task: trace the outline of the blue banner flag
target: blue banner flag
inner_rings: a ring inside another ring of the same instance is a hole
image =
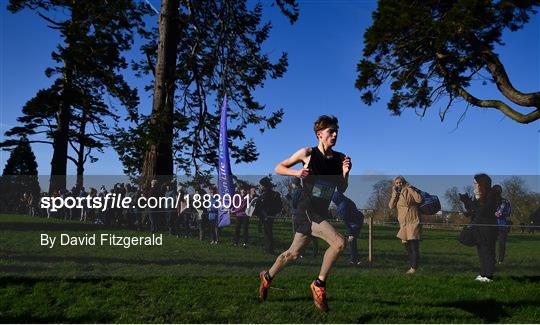
[[[234,192],[234,188],[232,178],[229,156],[228,146],[227,123],[227,97],[225,94],[223,101],[221,112],[220,127],[219,150],[219,159],[218,163],[219,167],[218,174],[218,192],[223,202],[222,202],[221,206],[230,206]],[[224,227],[230,224],[230,216],[228,210],[220,209],[218,213],[218,227]]]

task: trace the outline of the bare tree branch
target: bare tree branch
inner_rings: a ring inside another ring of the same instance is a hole
[[[524,93],[514,88],[510,81],[505,69],[496,54],[489,50],[483,51],[487,69],[493,77],[494,81],[498,88],[504,96],[517,105],[528,107],[536,107],[537,111],[540,110],[540,92]]]
[[[499,110],[506,115],[516,121],[520,123],[527,124],[535,121],[540,118],[540,108],[532,112],[527,114],[523,114],[515,110],[505,103],[499,100],[481,100],[467,92],[466,90],[461,87],[457,89],[458,94],[471,104],[483,108],[494,108]]]

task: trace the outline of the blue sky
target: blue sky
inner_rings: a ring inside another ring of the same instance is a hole
[[[422,120],[412,111],[405,111],[401,117],[393,117],[386,109],[387,89],[383,90],[380,102],[369,108],[360,101],[360,93],[354,87],[356,76],[356,65],[361,57],[363,45],[363,32],[371,24],[371,12],[375,9],[376,1],[300,1],[300,16],[296,24],[292,25],[274,8],[266,8],[266,18],[272,21],[274,27],[264,48],[276,58],[283,50],[289,54],[289,70],[282,79],[268,81],[262,89],[257,90],[256,98],[270,109],[283,107],[285,111],[284,121],[276,129],[260,134],[255,127],[246,133],[254,138],[260,151],[260,158],[256,163],[233,165],[233,174],[271,174],[276,164],[302,146],[316,145],[311,123],[321,114],[334,114],[340,119],[340,133],[336,149],[353,157],[353,175],[392,174],[417,175],[471,175],[480,171],[500,175],[538,175],[540,171],[540,122],[523,125],[516,123],[495,110],[469,109],[465,118],[456,129],[456,123],[466,107],[465,103],[456,104],[441,124],[438,115],[439,108],[445,105],[444,101],[432,108]],[[49,86],[51,82],[42,72],[53,64],[50,55],[58,42],[57,33],[47,27],[43,20],[29,11],[14,14],[8,13],[2,1],[1,15],[0,88],[0,130],[3,134],[7,128],[14,126],[24,103],[40,89]],[[540,15],[537,14],[522,31],[504,34],[505,46],[497,49],[514,85],[524,92],[540,90]],[[110,149],[98,156],[100,161],[86,166],[86,173],[90,175],[117,175],[122,173],[122,167],[114,151]],[[33,145],[41,174],[48,174],[50,169],[51,148],[45,145]],[[150,93],[143,93],[142,87],[149,81],[134,78],[128,71],[128,82],[140,88],[142,113],[151,109]],[[500,98],[495,87],[478,85],[470,88],[471,92],[480,98]],[[0,167],[4,166],[9,154],[1,152]],[[74,164],[68,163],[68,172],[75,173]],[[159,9],[159,1],[151,0],[155,7]]]

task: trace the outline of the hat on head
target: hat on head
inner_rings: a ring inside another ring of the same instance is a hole
[[[259,182],[260,185],[264,187],[273,187],[276,185],[274,185],[269,177],[263,177]]]

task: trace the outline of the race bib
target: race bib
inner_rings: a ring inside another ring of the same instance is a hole
[[[331,201],[333,194],[335,190],[335,186],[334,184],[321,179],[317,179],[313,187],[312,192],[311,194],[313,198],[315,198],[327,201]]]

